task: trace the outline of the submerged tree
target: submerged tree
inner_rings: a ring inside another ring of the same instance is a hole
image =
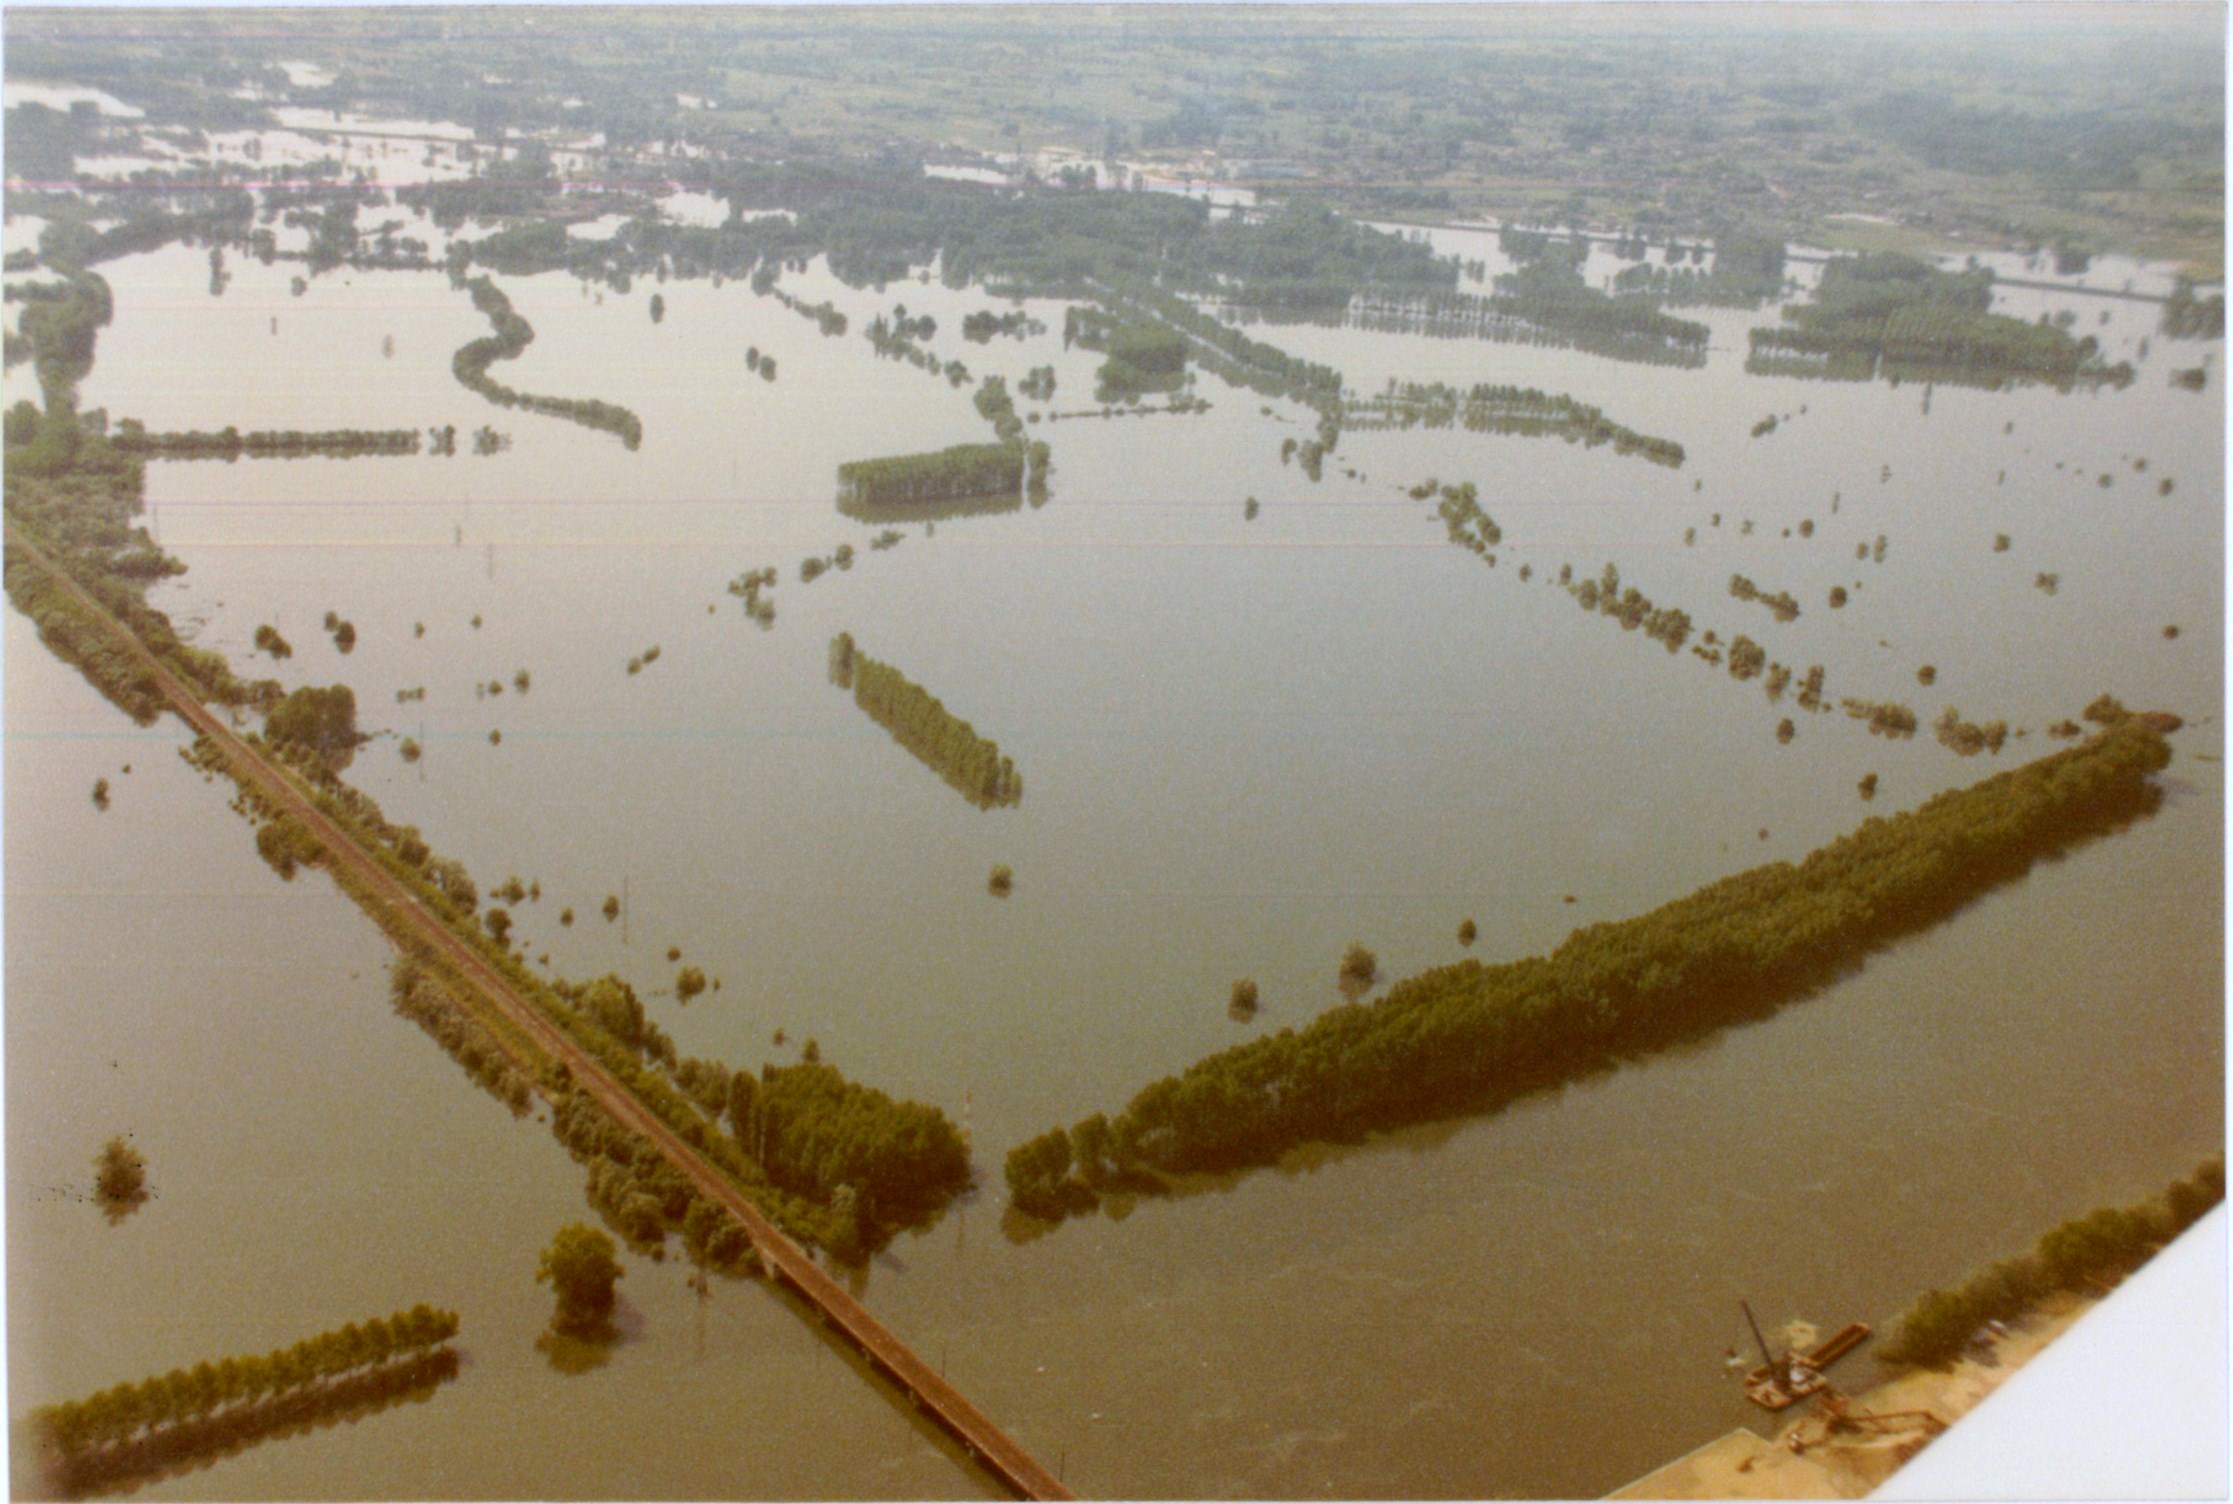
[[[626,1273],[617,1260],[610,1236],[578,1222],[561,1229],[539,1258],[536,1281],[552,1287],[557,1303],[551,1322],[553,1329],[568,1335],[589,1336],[607,1330],[616,1301],[615,1282]]]
[[[147,1199],[144,1157],[121,1135],[108,1141],[96,1159],[95,1196],[108,1211],[119,1214],[135,1208]]]
[[[1338,979],[1344,993],[1358,994],[1370,988],[1378,976],[1377,959],[1373,951],[1358,941],[1351,941],[1345,950],[1339,966]]]

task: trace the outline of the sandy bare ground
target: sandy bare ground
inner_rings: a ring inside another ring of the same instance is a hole
[[[1852,1499],[1865,1497],[1926,1444],[1934,1432],[1918,1418],[1832,1433],[1812,1406],[1780,1424],[1772,1441],[1749,1429],[1736,1429],[1608,1495],[1617,1499]],[[1884,1417],[1900,1412],[1925,1412],[1943,1427],[1965,1415],[2084,1314],[2094,1302],[2075,1296],[2055,1296],[1993,1344],[1990,1353],[1966,1358],[1947,1371],[1915,1370],[1846,1401],[1852,1412]]]

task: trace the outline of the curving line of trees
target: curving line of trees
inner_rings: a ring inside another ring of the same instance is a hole
[[[495,381],[487,372],[497,361],[517,358],[535,338],[531,324],[515,312],[506,296],[485,273],[466,282],[476,308],[491,320],[495,333],[468,342],[453,355],[453,373],[459,382],[494,403],[558,417],[619,436],[630,451],[639,448],[642,437],[642,421],[629,409],[596,399],[568,399],[523,393]]]
[[[1118,1116],[1087,1131],[1090,1152],[1081,1154],[1077,1131],[1057,1129],[1011,1152],[1006,1173],[1019,1208],[1057,1213],[1114,1176],[1224,1170],[1270,1163],[1291,1148],[1478,1108],[1785,1005],[1852,971],[1870,951],[1931,927],[2044,859],[2153,811],[2161,795],[2151,778],[2171,759],[2162,732],[2135,716],[2085,742],[1889,818],[1873,818],[1797,863],[1773,862],[1716,882],[1639,917],[1582,927],[1549,955],[1489,967],[1471,959],[1399,981],[1379,1002],[1338,1006],[1304,1026],[1219,1052],[1141,1089]]]

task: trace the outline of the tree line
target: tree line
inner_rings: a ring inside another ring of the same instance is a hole
[[[1549,955],[1490,967],[1471,959],[1401,980],[1377,1003],[1338,1006],[1308,1024],[1217,1053],[1143,1088],[1095,1139],[1100,1174],[1215,1172],[1272,1162],[1288,1149],[1499,1103],[1531,1088],[1572,1079],[1607,1063],[1778,1009],[1851,972],[1870,951],[1928,928],[2046,858],[2152,811],[2161,795],[2151,779],[2171,758],[2162,734],[2134,717],[2081,744],[1862,827],[1794,863],[1775,862],[1737,874],[1638,917],[1582,927]],[[1061,1154],[1038,1139],[1010,1155],[1010,1185],[1039,1204],[1059,1205],[1092,1177],[1050,1174]],[[1072,1164],[1079,1160],[1076,1131],[1053,1130],[1068,1139]]]
[[[1798,618],[1801,613],[1797,600],[1786,591],[1771,594],[1764,592],[1748,577],[1733,573],[1729,583],[1729,595],[1739,600],[1757,602],[1767,607],[1779,623],[1787,623]]]
[[[2063,1223],[2043,1235],[2033,1249],[1985,1267],[1951,1290],[1934,1288],[1925,1292],[1899,1319],[1891,1335],[1876,1350],[1881,1361],[1906,1366],[1949,1367],[1991,1321],[2014,1321],[2046,1297],[2064,1291],[2097,1292],[2120,1281],[2224,1200],[2225,1180],[2223,1154],[2212,1154],[2191,1174],[2150,1199],[2127,1206],[2103,1207]]]
[[[1435,430],[1459,425],[1469,431],[1524,436],[1552,436],[1592,448],[1610,444],[1616,454],[1637,456],[1678,469],[1687,457],[1681,443],[1639,433],[1608,418],[1600,409],[1569,396],[1503,384],[1479,383],[1462,391],[1442,383],[1399,382],[1391,377],[1386,389],[1371,398],[1345,397],[1342,413],[1343,425],[1355,429],[1426,427]]]
[[[1757,309],[1783,293],[1786,281],[1786,246],[1779,237],[1725,233],[1714,241],[1712,266],[1704,271],[1693,267],[1633,265],[1616,274],[1612,286],[1617,295],[1649,295],[1669,307],[1708,306]]]
[[[124,420],[113,442],[126,453],[159,459],[186,460],[217,459],[232,462],[244,457],[256,459],[317,457],[346,458],[415,455],[421,452],[422,437],[418,429],[366,430],[361,429],[252,431],[244,435],[233,425],[217,431],[200,430],[149,432],[135,420]]]
[[[945,501],[979,496],[1020,495],[1024,489],[1027,454],[1022,446],[1005,442],[951,446],[945,450],[846,462],[838,466],[839,504],[875,506]]]
[[[1494,293],[1487,296],[1451,291],[1402,298],[1362,293],[1352,307],[1351,322],[1361,328],[1574,349],[1618,360],[1694,368],[1705,364],[1708,329],[1704,323],[1676,318],[1661,311],[1657,298],[1635,294],[1614,296],[1587,284],[1576,264],[1549,256],[1499,276]]]
[[[532,326],[512,309],[508,298],[487,275],[480,275],[466,283],[476,308],[491,320],[495,333],[467,342],[453,356],[453,372],[459,382],[500,406],[525,408],[530,411],[559,417],[617,435],[630,451],[639,448],[642,437],[642,421],[628,409],[596,399],[567,399],[522,393],[500,383],[486,373],[496,361],[517,358],[534,338]]]
[[[937,697],[888,664],[859,652],[849,633],[840,633],[831,646],[831,674],[834,684],[852,691],[856,704],[910,752],[974,804],[987,809],[1021,802],[1023,779],[993,740],[979,736],[968,722],[952,714]]]
[[[1581,608],[1619,621],[1624,630],[1642,630],[1647,638],[1660,642],[1670,654],[1680,651],[1692,631],[1692,621],[1682,609],[1659,607],[1632,584],[1624,587],[1617,566],[1609,561],[1600,576],[1594,579],[1586,577],[1565,586]]]
[[[357,730],[355,696],[347,684],[322,687],[305,685],[293,691],[266,711],[264,734],[274,744],[288,744],[315,755],[325,766],[337,770],[346,765],[353,750],[367,738]]]
[[[1005,336],[1021,339],[1032,333],[1041,332],[1044,328],[1023,309],[1016,309],[1000,315],[986,308],[966,315],[961,326],[964,340],[987,345],[996,337]]]
[[[32,1415],[36,1424],[67,1460],[170,1427],[176,1427],[329,1383],[368,1368],[414,1357],[455,1337],[460,1324],[456,1313],[422,1304],[390,1316],[333,1329],[268,1353],[205,1361],[144,1380],[119,1384],[85,1398],[41,1407]]]

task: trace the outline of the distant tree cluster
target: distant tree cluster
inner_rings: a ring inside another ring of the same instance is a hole
[[[1913,257],[1887,252],[1833,258],[1825,267],[1811,302],[1785,306],[1783,324],[1752,329],[1747,369],[1757,374],[1808,375],[1839,380],[1901,379],[1945,381],[1994,387],[2020,382],[2042,382],[2066,391],[2077,385],[2128,385],[2134,375],[2129,362],[2108,365],[2092,335],[2077,340],[2044,318],[2037,324],[1991,312],[1993,276],[1989,270],[1947,271]]]
[[[147,1200],[145,1159],[124,1137],[117,1137],[109,1140],[96,1158],[95,1197],[104,1207],[115,1212],[129,1209]]]
[[[1484,557],[1502,542],[1501,527],[1479,506],[1477,486],[1471,481],[1443,486],[1431,478],[1409,490],[1414,500],[1437,499],[1437,509],[1452,543]],[[1254,517],[1254,499],[1250,498],[1249,517]]]
[[[1850,718],[1864,721],[1870,733],[1894,739],[1911,738],[1919,725],[1914,711],[1907,705],[1895,702],[1872,702],[1850,697],[1841,701],[1841,706]]]
[[[1693,628],[1689,616],[1678,608],[1660,608],[1633,586],[1623,588],[1618,567],[1609,561],[1601,576],[1568,583],[1566,588],[1582,608],[1618,620],[1625,630],[1642,629],[1646,636],[1663,644],[1669,653],[1679,652]]]
[[[1636,456],[1678,469],[1687,457],[1681,443],[1640,433],[1608,418],[1602,410],[1565,395],[1507,385],[1480,383],[1462,391],[1442,383],[1398,382],[1391,377],[1385,390],[1370,398],[1352,397],[1344,401],[1342,425],[1358,430],[1462,427],[1469,431],[1504,435],[1557,437],[1592,448],[1609,444],[1616,454]]]
[[[1005,336],[1020,339],[1045,331],[1045,326],[1020,308],[1000,315],[986,309],[965,316],[961,326],[964,340],[987,345],[994,337]]]
[[[1019,439],[1025,426],[1021,417],[1017,415],[1003,377],[991,376],[984,379],[973,398],[973,403],[980,415],[993,424],[998,438],[1005,442]]]
[[[264,734],[271,742],[290,744],[315,754],[330,767],[344,766],[356,747],[366,739],[357,729],[355,696],[348,685],[338,684],[326,687],[306,686],[294,690],[267,711]]]
[[[1786,591],[1769,594],[1762,592],[1752,580],[1740,574],[1732,574],[1729,585],[1729,593],[1734,598],[1745,601],[1755,601],[1768,607],[1778,622],[1787,623],[1798,618],[1801,613],[1798,602]]]
[[[1612,286],[1617,294],[1651,296],[1667,307],[1712,306],[1757,309],[1783,293],[1786,283],[1786,245],[1780,237],[1726,233],[1714,242],[1710,269],[1676,266],[1672,257],[1665,268],[1638,262],[1615,275]]]
[[[1973,756],[1980,752],[1998,753],[2005,742],[2009,730],[2004,720],[1980,724],[1964,721],[1956,708],[1949,704],[1934,723],[1934,732],[1939,742],[1962,756]]]
[[[555,1331],[574,1336],[593,1336],[608,1330],[617,1299],[616,1282],[626,1273],[616,1258],[614,1244],[605,1234],[578,1222],[560,1229],[539,1257],[535,1280],[552,1288],[556,1305],[550,1324]]]
[[[2225,326],[2225,296],[2222,291],[2205,298],[2196,298],[2193,280],[2182,275],[2176,279],[2173,291],[2164,303],[2159,331],[2167,337],[2183,339],[2217,339],[2223,337]]]
[[[763,628],[774,625],[776,613],[774,601],[763,597],[762,591],[772,591],[778,582],[777,570],[772,565],[741,574],[728,583],[727,591],[742,600],[744,612]]]
[[[1098,373],[1097,401],[1131,401],[1149,393],[1174,391],[1184,384],[1190,341],[1185,333],[1156,318],[1120,317],[1097,308],[1073,306],[1065,316],[1065,343],[1102,352],[1106,358]]]

